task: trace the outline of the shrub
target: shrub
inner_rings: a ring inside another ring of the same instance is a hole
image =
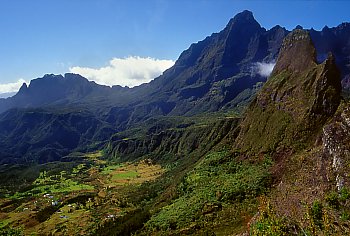
[[[338,193],[334,192],[332,192],[326,196],[325,199],[328,204],[333,208],[338,209],[340,208],[340,203],[338,198],[338,196],[339,198]]]
[[[0,231],[0,236],[20,236],[24,235],[23,230],[22,228],[16,228],[8,227],[4,227],[6,228],[1,228]]]
[[[133,211],[132,211],[121,217],[111,220],[105,222],[97,228],[93,235],[110,236],[117,235],[130,235],[143,227],[144,223],[150,218],[150,214],[148,210],[149,209],[137,209]]]
[[[323,207],[322,203],[318,201],[314,201],[310,209],[309,215],[310,213],[312,223],[316,226],[318,226],[322,231],[323,227]]]

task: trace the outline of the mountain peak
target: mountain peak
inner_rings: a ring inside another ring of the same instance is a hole
[[[284,70],[297,73],[304,71],[306,69],[316,65],[316,50],[312,42],[311,38],[309,34],[306,30],[299,29],[295,29],[284,38],[277,61],[276,65],[272,74],[276,74]],[[298,60],[295,59],[298,58]]]
[[[245,10],[241,12],[237,14],[237,15],[233,18],[237,20],[238,19],[252,20],[253,19],[255,20],[253,16],[253,13],[252,12],[248,10]]]
[[[22,93],[26,91],[28,88],[27,84],[25,83],[23,83],[18,92],[18,93]]]
[[[255,19],[252,12],[247,10],[243,10],[245,11],[239,13],[236,15],[229,21],[228,26],[232,26],[238,24],[247,24],[249,23],[258,24],[258,23]]]

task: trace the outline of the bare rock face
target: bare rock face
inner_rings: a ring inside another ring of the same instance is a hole
[[[322,136],[323,151],[325,156],[330,158],[331,162],[331,168],[332,172],[335,176],[336,186],[338,190],[341,190],[345,184],[349,186],[349,178],[348,174],[349,172],[350,152],[350,112],[349,103],[339,110],[342,110],[335,117],[330,124],[326,125],[323,129]]]
[[[280,148],[287,149],[295,149],[302,148],[309,144],[320,130],[328,119],[333,116],[340,102],[341,85],[340,74],[335,64],[334,58],[330,53],[326,60],[321,64],[317,64],[316,59],[316,52],[308,32],[303,30],[297,29],[288,35],[285,39],[273,72],[272,77],[268,80],[249,107],[241,126],[241,130],[236,141],[237,148],[253,153],[268,152],[274,152]]]

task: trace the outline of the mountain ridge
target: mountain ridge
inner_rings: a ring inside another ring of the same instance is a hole
[[[82,110],[94,115],[99,120],[113,127],[116,133],[126,130],[148,119],[161,116],[192,116],[204,113],[226,112],[241,113],[246,107],[267,80],[266,76],[261,76],[255,70],[257,63],[272,63],[276,61],[283,40],[289,31],[279,25],[267,30],[260,26],[250,11],[243,11],[230,20],[224,29],[207,37],[203,40],[193,44],[180,55],[174,66],[170,68],[149,83],[132,88],[113,86],[112,88],[91,82],[79,75],[69,74],[63,75],[47,75],[32,81],[29,86],[22,86],[21,90],[13,97],[5,99],[0,99],[0,112],[16,107],[21,108],[14,113],[21,117],[17,111],[25,113],[25,109],[42,108],[55,115],[60,110]],[[347,32],[349,24],[343,24],[332,28],[324,28],[321,32],[309,30],[317,52],[318,60],[322,57],[325,51],[332,51],[337,44],[326,40],[325,31],[336,38],[335,42],[339,43],[338,36],[345,37],[341,45],[342,50],[333,50],[337,63],[340,67],[344,79],[348,72],[343,51],[347,48],[346,43],[350,38]],[[15,119],[20,123],[20,119]]]
[[[241,124],[241,130],[236,141],[237,147],[242,149],[243,152],[261,153],[269,153],[279,149],[296,149],[309,144],[311,135],[319,130],[325,123],[336,111],[341,99],[341,86],[340,73],[335,63],[334,57],[330,53],[328,58],[319,65],[316,60],[316,53],[314,45],[308,32],[300,29],[296,29],[289,34],[283,41],[282,48],[272,75],[268,81],[258,93],[256,98],[250,105]],[[297,58],[302,58],[299,60],[294,60]]]
[[[319,33],[297,27],[291,33],[278,26],[269,30],[263,29],[248,10],[233,18],[221,32],[212,35],[183,52],[173,67],[151,82],[132,89],[118,87],[108,88],[90,82],[78,75],[69,74],[62,76],[49,75],[28,86],[24,85],[18,97],[43,89],[45,83],[54,81],[52,88],[45,91],[47,99],[41,100],[34,96],[19,108],[12,108],[0,114],[0,174],[1,181],[0,204],[1,218],[10,226],[24,225],[26,233],[58,234],[89,233],[99,235],[246,235],[348,235],[350,214],[350,144],[350,103],[342,94],[342,84],[347,72],[347,48],[346,23],[334,29],[325,28]],[[276,63],[268,79],[252,69],[264,63]],[[77,82],[77,87],[59,83],[69,79]],[[61,89],[56,93],[49,93],[56,85]],[[239,106],[247,108],[238,111]]]

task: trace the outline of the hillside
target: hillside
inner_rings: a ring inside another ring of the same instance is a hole
[[[191,46],[181,54],[175,65],[149,83],[134,88],[101,86],[76,74],[48,75],[32,81],[28,87],[25,83],[15,96],[0,101],[0,179],[0,234],[88,235],[349,235],[350,204],[349,157],[349,102],[346,97],[347,81],[350,72],[349,63],[350,28],[347,22],[333,28],[325,27],[322,31],[306,30],[299,27],[290,32],[279,26],[267,30],[261,27],[250,11],[243,11],[230,20],[224,29]],[[271,75],[262,74],[258,66],[275,63]]]

